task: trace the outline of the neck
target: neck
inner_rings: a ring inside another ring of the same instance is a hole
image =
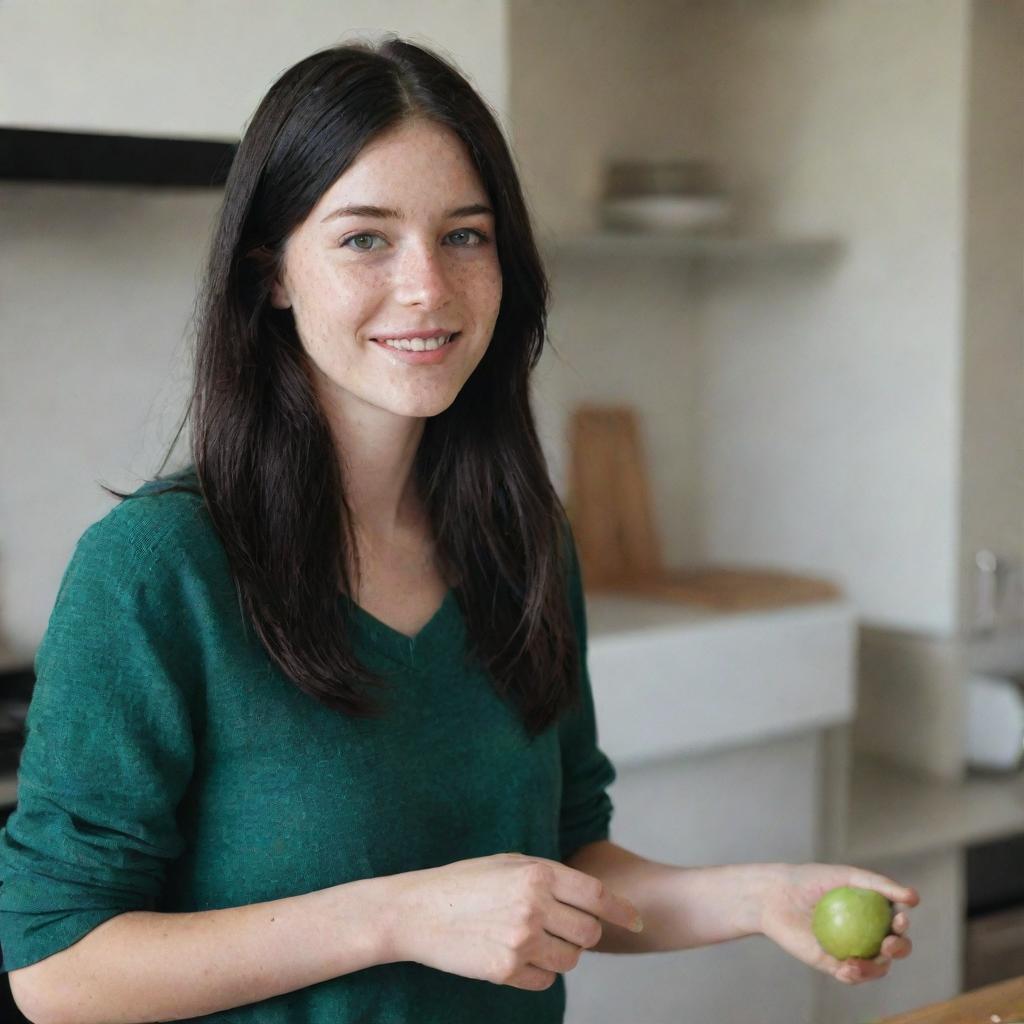
[[[413,470],[416,453],[424,430],[425,419],[399,416],[369,405],[354,402],[327,408],[327,417],[337,454],[344,489],[357,537],[363,539],[371,547],[402,544],[429,531],[424,507],[416,488]]]

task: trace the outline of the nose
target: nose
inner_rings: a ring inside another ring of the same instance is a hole
[[[396,297],[405,305],[420,305],[428,309],[442,308],[449,300],[453,291],[444,254],[439,247],[428,244],[410,246],[397,267]]]

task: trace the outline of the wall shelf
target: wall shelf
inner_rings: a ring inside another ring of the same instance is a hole
[[[43,182],[58,184],[97,184],[160,187],[214,188],[224,185],[237,145],[237,140],[220,140],[156,137],[42,130],[16,127],[0,127],[0,181]]]
[[[611,256],[652,257],[718,263],[825,262],[836,259],[846,246],[839,237],[827,236],[809,237],[747,236],[658,232],[633,232],[604,230],[542,241],[541,246],[546,254],[556,259],[606,258]]]

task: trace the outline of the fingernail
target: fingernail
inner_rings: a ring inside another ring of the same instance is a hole
[[[638,916],[633,922],[630,927],[633,932],[638,933],[642,931],[644,926],[642,919]]]
[[[891,958],[885,955],[881,955],[874,958],[873,962],[878,965],[885,966],[889,965],[891,962]]]

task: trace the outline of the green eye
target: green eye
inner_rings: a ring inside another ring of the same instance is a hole
[[[367,233],[361,233],[350,237],[342,242],[342,246],[348,246],[349,242],[353,242],[359,239],[370,239],[379,238],[380,236]],[[359,251],[372,251],[372,247],[358,245],[353,247]]]
[[[459,229],[450,233],[447,237],[452,239],[462,236],[467,240],[450,243],[457,248],[472,248],[484,245],[488,242],[488,236],[477,229]],[[348,237],[340,243],[340,247],[347,247],[356,251],[373,252],[376,247],[372,245],[372,240],[377,239],[383,240],[379,234],[363,232]],[[360,239],[371,239],[371,245],[355,244]]]
[[[475,247],[483,244],[487,241],[487,237],[484,233],[474,229],[459,229],[451,234],[449,237],[460,235],[470,236],[476,240],[458,245],[455,247]]]

